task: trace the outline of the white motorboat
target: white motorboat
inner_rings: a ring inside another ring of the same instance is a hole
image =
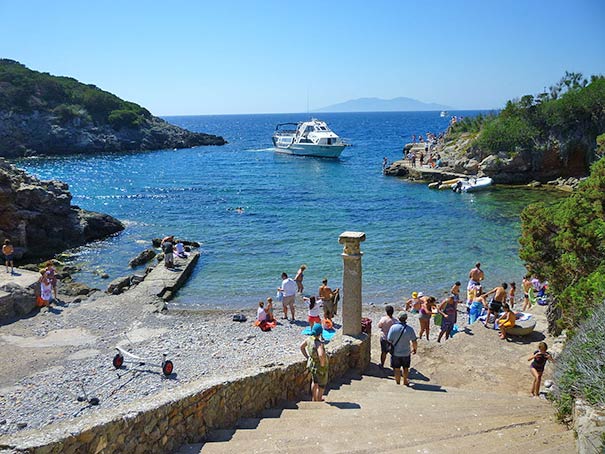
[[[471,178],[467,180],[456,183],[452,185],[452,189],[456,192],[474,192],[486,189],[493,184],[492,178],[488,177],[482,177],[478,178]]]
[[[442,118],[447,116],[448,114],[448,112],[446,111],[441,111],[440,113],[440,117],[442,117]]]
[[[272,138],[276,151],[283,153],[296,155],[329,158],[338,158],[347,145],[342,139],[329,128],[325,122],[315,119],[309,121],[294,123],[286,123],[278,124]],[[288,126],[295,126],[295,128],[284,128]]]

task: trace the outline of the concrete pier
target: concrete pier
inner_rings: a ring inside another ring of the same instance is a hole
[[[361,232],[355,232],[345,231],[339,237],[339,243],[343,245],[343,286],[342,305],[343,335],[357,336],[361,334],[362,289],[362,270],[361,261],[363,253],[360,250],[360,243],[366,239],[365,233]]]

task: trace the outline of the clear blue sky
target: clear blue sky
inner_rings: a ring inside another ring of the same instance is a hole
[[[157,115],[286,112],[306,112],[308,91],[311,110],[357,97],[391,98],[402,96],[464,108],[498,108],[508,99],[536,92],[557,81],[566,70],[591,74],[605,74],[605,0],[433,1],[340,0],[272,1],[189,0],[173,1],[26,1],[0,0],[0,56],[20,61],[32,69],[71,76],[141,104]]]

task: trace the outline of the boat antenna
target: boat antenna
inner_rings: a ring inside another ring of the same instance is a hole
[[[309,118],[311,118],[309,106],[309,88],[307,85],[307,95],[306,99],[307,105],[307,114]]]

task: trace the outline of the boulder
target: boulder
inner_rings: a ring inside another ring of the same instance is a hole
[[[46,259],[63,250],[83,245],[91,241],[101,239],[123,230],[124,226],[120,221],[108,215],[83,210],[71,204],[72,197],[68,190],[68,184],[56,181],[44,181],[32,176],[10,164],[0,157],[0,205],[2,212],[0,219],[0,230],[3,238],[10,238],[19,254],[18,260],[22,258],[27,260]]]
[[[157,254],[155,250],[150,248],[145,250],[140,253],[134,258],[129,261],[129,266],[133,268],[139,266],[148,262],[152,260]]]
[[[476,159],[471,159],[465,164],[464,169],[467,173],[474,174],[476,174],[479,169],[479,163]]]
[[[481,170],[482,170],[488,174],[492,173],[496,173],[502,166],[502,161],[499,157],[494,155],[490,155],[481,161],[480,166]]]
[[[131,275],[125,276],[114,279],[108,286],[106,292],[109,294],[115,295],[123,293],[123,291],[129,287],[131,283]]]

